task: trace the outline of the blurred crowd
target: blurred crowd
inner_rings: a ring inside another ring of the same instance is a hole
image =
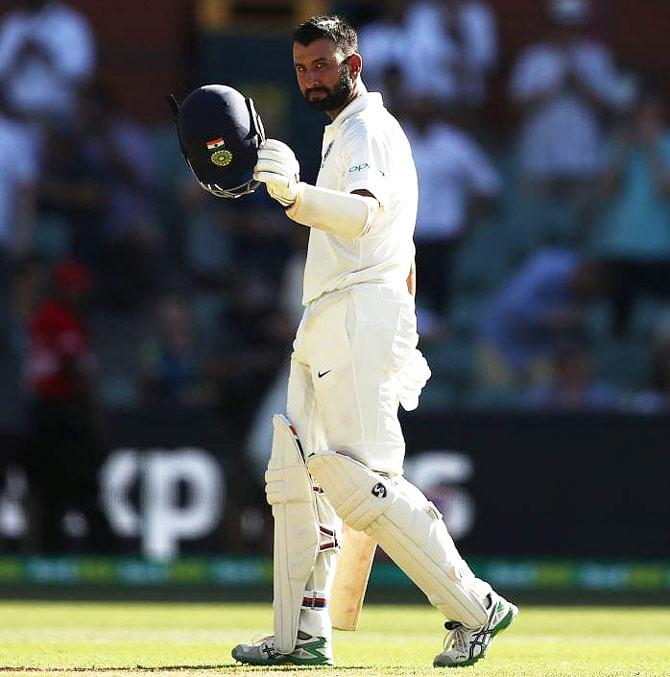
[[[536,410],[591,410],[654,413],[669,411],[668,348],[670,344],[670,151],[662,90],[646,73],[624,71],[605,38],[592,31],[594,5],[588,0],[544,0],[545,31],[514,55],[500,55],[497,15],[484,0],[399,0],[385,3],[382,13],[362,28],[360,38],[368,86],[384,92],[386,103],[401,120],[411,142],[419,175],[420,197],[416,235],[420,332],[435,375],[426,395],[430,406],[503,407]],[[516,124],[508,135],[491,129],[492,84],[503,81],[504,108],[512,112]]]
[[[421,186],[416,236],[420,333],[434,375],[424,395],[424,407],[502,407],[529,410],[667,413],[670,409],[670,142],[661,90],[643,73],[623,72],[605,37],[592,35],[589,0],[544,0],[548,32],[503,63],[495,11],[483,0],[389,0],[359,28],[367,89],[382,91],[386,105],[399,117],[411,141]],[[201,191],[183,166],[171,127],[147,128],[124,114],[97,74],[95,36],[86,18],[61,0],[17,0],[15,9],[0,17],[0,346],[1,428],[16,434],[38,495],[46,504],[38,530],[45,545],[67,506],[49,492],[59,474],[77,472],[79,495],[67,499],[91,505],[91,471],[105,448],[105,412],[114,409],[211,407],[225,424],[248,430],[250,453],[264,459],[268,442],[259,412],[281,410],[281,384],[299,312],[300,274],[308,230],[290,223],[261,190],[239,201],[220,201]],[[517,122],[504,139],[489,125],[493,82],[505,82],[504,97]],[[104,539],[103,524],[91,532]]]

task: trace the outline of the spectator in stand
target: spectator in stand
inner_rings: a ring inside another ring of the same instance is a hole
[[[39,172],[39,146],[37,137],[33,130],[19,120],[6,105],[4,94],[0,88],[0,351],[5,350],[7,337],[5,333],[10,321],[8,315],[9,305],[9,296],[13,263],[29,252],[33,243],[33,229],[36,206],[36,195]]]
[[[647,91],[641,99],[633,116],[616,137],[611,149],[608,168],[604,178],[604,190],[607,204],[593,235],[592,247],[595,255],[606,261],[613,279],[612,300],[614,304],[614,330],[617,335],[626,334],[635,297],[644,293],[670,297],[670,133],[663,123],[663,105],[660,95],[654,91]]]
[[[549,248],[536,252],[493,298],[484,312],[480,329],[481,351],[481,380],[492,386],[512,387],[546,380],[549,372],[550,357],[560,343],[580,340],[585,334],[585,313],[589,302],[605,291],[606,279],[603,269],[596,263],[582,259],[572,251],[556,248]]]
[[[556,345],[549,358],[550,372],[548,381],[536,385],[529,390],[524,399],[527,406],[533,409],[557,411],[605,411],[617,409],[622,405],[623,394],[612,384],[594,377],[593,355],[586,341],[575,340]]]
[[[204,354],[210,354],[216,350],[226,329],[222,324],[231,276],[234,269],[234,250],[231,230],[235,223],[235,213],[230,202],[219,199],[206,192],[194,181],[191,171],[185,168],[186,172],[181,175],[176,184],[180,201],[181,213],[180,225],[183,229],[180,237],[173,238],[180,244],[179,258],[180,262],[179,269],[186,275],[189,288],[192,292],[192,308],[197,335]]]
[[[670,317],[666,317],[659,325],[654,334],[651,349],[651,368],[649,388],[635,396],[632,403],[632,408],[639,413],[650,414],[668,414],[670,410]]]
[[[43,158],[38,189],[38,213],[50,222],[61,222],[64,228],[68,252],[89,269],[95,270],[99,267],[103,257],[102,250],[101,224],[103,219],[105,199],[102,187],[104,170],[86,154],[84,140],[78,132],[66,126],[50,126],[45,134]]]
[[[400,69],[404,90],[414,96],[429,95],[438,99],[441,104],[475,106],[482,104],[486,95],[486,78],[497,62],[497,33],[495,16],[488,6],[479,0],[425,0],[415,3],[404,0],[393,0],[384,4],[381,16],[361,30],[359,40],[361,51],[365,56],[365,80],[369,89],[385,91],[388,75]]]
[[[411,48],[407,52],[402,64],[406,66],[406,83],[414,95],[428,94],[447,104],[457,104],[472,107],[480,106],[485,100],[487,91],[487,77],[497,64],[498,44],[496,18],[489,6],[481,0],[422,0],[412,5],[407,13],[406,20]]]
[[[38,256],[29,256],[14,262],[9,306],[5,309],[8,320],[2,326],[8,340],[0,353],[0,435],[1,442],[0,457],[0,504],[5,500],[4,506],[0,505],[0,522],[4,521],[3,527],[7,528],[9,522],[12,539],[25,536],[26,519],[19,507],[24,505],[27,492],[27,484],[21,463],[28,429],[27,415],[25,398],[21,396],[22,390],[21,360],[26,344],[26,322],[42,299],[48,278],[48,266]],[[0,548],[6,549],[6,544],[0,536]],[[14,546],[22,548],[23,540],[14,542]],[[4,481],[5,487],[4,493],[2,487]]]
[[[160,271],[161,238],[152,200],[155,174],[151,144],[146,130],[119,114],[108,94],[96,84],[83,91],[74,124],[50,128],[47,138],[42,180],[40,187],[41,211],[65,219],[71,231],[71,250],[74,256],[103,276],[102,297],[113,304],[122,307],[133,306],[156,287]]]
[[[383,4],[380,16],[360,30],[359,37],[360,50],[365,56],[365,62],[366,86],[371,90],[384,92],[385,79],[388,69],[395,69],[402,68],[410,51],[409,46],[410,37],[406,22],[406,16],[409,4],[408,0],[390,0]]]
[[[33,244],[33,227],[36,205],[36,195],[41,159],[41,146],[38,134],[31,128],[23,123],[7,103],[5,92],[0,88],[0,246],[3,258],[21,257],[29,253]]]
[[[156,334],[143,345],[143,380],[145,399],[148,403],[164,406],[190,407],[211,404],[213,400],[213,392],[207,385],[202,369],[204,360],[194,326],[192,309],[188,299],[182,295],[168,294],[159,300],[156,310]]]
[[[546,39],[528,47],[522,52],[513,68],[510,85],[510,97],[522,114],[519,148],[521,177],[524,181],[540,192],[550,195],[557,191],[578,192],[599,176],[603,166],[603,130],[601,124],[601,113],[619,113],[632,103],[633,94],[629,82],[618,73],[610,49],[586,35],[590,9],[588,0],[548,0],[548,9],[553,29]]]
[[[212,365],[219,380],[223,411],[234,413],[232,422],[239,428],[249,424],[258,404],[283,363],[286,349],[286,329],[278,298],[286,265],[293,252],[285,215],[268,209],[268,196],[266,192],[257,191],[243,200],[233,201],[231,206],[234,214],[230,223],[234,261],[225,290],[227,303],[222,320],[225,331],[219,331],[218,359]]]
[[[78,134],[81,139],[85,161],[98,168],[103,202],[102,219],[98,233],[87,224],[89,232],[102,241],[103,253],[102,265],[106,290],[116,304],[129,305],[134,298],[155,290],[160,284],[163,249],[163,240],[154,202],[154,193],[157,177],[152,141],[149,130],[121,112],[109,91],[96,83],[82,91],[78,113]]]
[[[90,285],[89,272],[74,261],[63,261],[54,270],[50,297],[38,306],[28,323],[28,345],[24,369],[25,379],[31,399],[30,435],[25,456],[25,464],[34,507],[32,517],[32,533],[40,552],[60,553],[77,545],[97,551],[109,550],[111,544],[109,527],[98,502],[97,472],[105,450],[105,443],[99,408],[96,400],[95,361],[83,311],[83,307]]]
[[[446,122],[438,114],[435,102],[426,96],[415,101],[409,120],[403,122],[403,127],[410,141],[419,179],[419,205],[415,236],[417,255],[417,267],[421,280],[418,291],[420,332],[424,335],[440,336],[444,333],[451,295],[451,277],[460,244],[466,236],[484,202],[492,198],[500,190],[500,181],[496,170],[484,151],[468,133]]]
[[[26,403],[20,395],[22,390],[22,360],[28,341],[28,321],[34,314],[38,305],[43,302],[51,273],[49,264],[40,255],[29,255],[16,261],[13,266],[8,305],[6,309],[8,320],[4,328],[7,334],[8,342],[0,356],[0,368],[2,372],[0,383],[0,402],[4,403],[0,411],[0,428],[19,431],[25,435],[26,421]]]
[[[0,79],[7,91],[8,101],[15,111],[28,119],[41,122],[67,119],[75,114],[79,90],[92,77],[95,67],[95,51],[94,36],[87,20],[78,12],[59,0],[19,0],[16,8],[5,15],[0,23]]]
[[[195,285],[213,289],[220,296],[220,288],[224,283],[234,262],[232,229],[235,223],[236,213],[228,202],[217,198],[206,192],[194,181],[191,171],[186,169],[178,180],[176,187],[179,192],[180,205],[184,221],[183,245],[181,255],[183,260],[182,265]]]

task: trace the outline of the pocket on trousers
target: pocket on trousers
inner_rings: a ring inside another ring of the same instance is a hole
[[[321,387],[328,387],[328,384],[334,381],[333,377],[350,363],[352,358],[352,334],[355,329],[355,322],[352,322],[352,310],[353,302],[349,296],[345,296],[326,308],[310,319],[310,325],[306,332],[309,352],[309,364],[313,379]]]

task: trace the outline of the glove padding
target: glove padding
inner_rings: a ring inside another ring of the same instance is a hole
[[[297,185],[299,181],[299,174],[300,168],[299,163],[290,147],[278,140],[268,139],[259,146],[257,161],[254,169],[253,178],[257,181],[265,183],[269,195],[285,207],[292,205],[297,200]]]
[[[406,363],[398,374],[399,388],[399,398],[401,406],[407,411],[412,411],[418,407],[419,396],[431,375],[431,371],[426,360],[420,351],[415,348]]]

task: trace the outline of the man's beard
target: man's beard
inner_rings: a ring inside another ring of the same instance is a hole
[[[310,107],[315,110],[322,112],[337,110],[345,106],[348,102],[351,96],[353,89],[353,83],[350,76],[349,64],[344,64],[340,71],[340,77],[338,82],[332,91],[324,87],[315,87],[305,92],[305,97]],[[326,96],[319,99],[310,99],[309,96],[312,92],[325,92]]]

